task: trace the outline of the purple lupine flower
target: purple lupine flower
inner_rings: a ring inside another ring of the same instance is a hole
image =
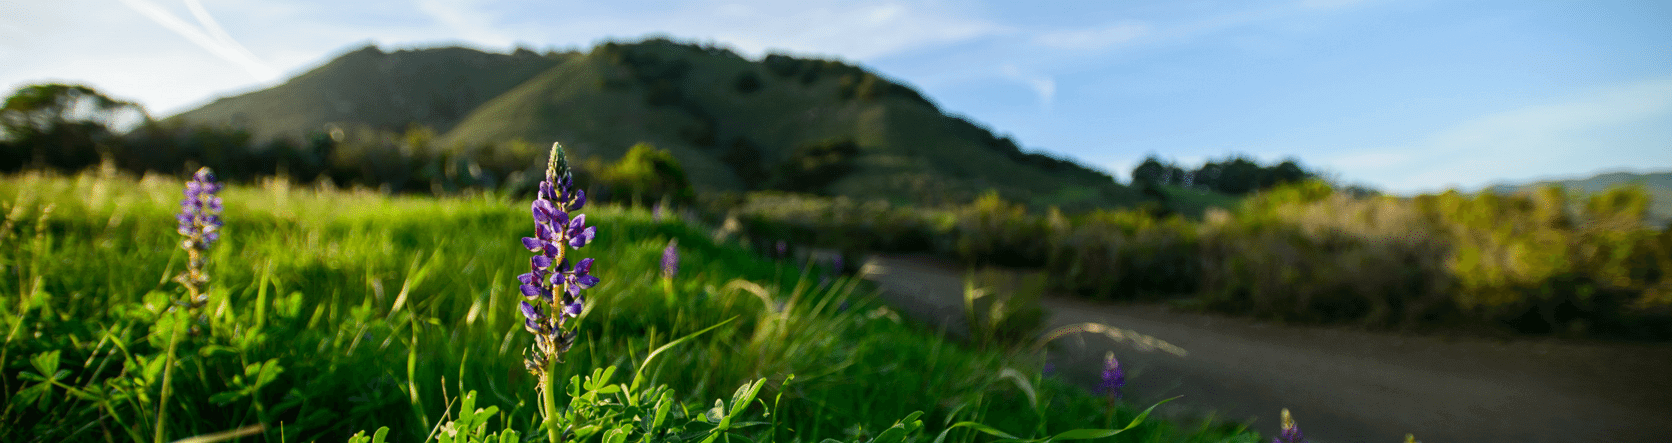
[[[661,222],[663,218],[663,206],[659,201],[653,205],[652,211],[653,221],[656,222]]]
[[[1112,399],[1117,399],[1123,396],[1122,389],[1125,384],[1125,377],[1123,369],[1112,351],[1107,353],[1104,367],[1101,376],[1101,381],[1097,388],[1098,392],[1108,395]]]
[[[1306,440],[1293,419],[1289,411],[1286,408],[1281,410],[1281,429],[1278,436],[1274,438],[1273,443],[1304,443]]]
[[[208,249],[218,241],[222,224],[220,217],[223,208],[221,198],[216,195],[222,187],[216,180],[209,168],[205,167],[199,169],[185,185],[184,198],[181,202],[181,212],[177,216],[178,225],[177,232],[186,238],[182,241],[182,248],[187,251],[187,270],[175,279],[188,289],[189,294],[188,306],[195,309],[207,302],[207,286],[209,278],[205,271]]]
[[[667,280],[671,280],[677,275],[678,269],[679,255],[677,247],[677,239],[671,239],[663,253],[661,259],[661,269],[663,278]]]
[[[522,238],[522,245],[535,255],[530,258],[530,272],[518,275],[519,289],[526,299],[520,305],[525,328],[536,337],[531,353],[525,361],[525,366],[538,377],[551,362],[561,361],[561,355],[571,347],[577,333],[567,320],[578,317],[584,309],[584,298],[581,291],[597,285],[601,280],[590,274],[594,260],[587,258],[571,261],[570,251],[584,246],[596,238],[596,228],[585,224],[586,215],[575,213],[583,208],[586,200],[584,191],[576,189],[561,145],[554,142],[544,181],[540,182],[536,198],[529,207],[535,224],[535,236]]]

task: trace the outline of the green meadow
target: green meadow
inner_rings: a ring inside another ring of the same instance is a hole
[[[536,382],[522,366],[533,336],[523,329],[516,276],[528,269],[529,253],[518,240],[533,233],[528,199],[484,192],[441,198],[388,196],[365,190],[326,190],[273,181],[224,189],[224,230],[208,258],[209,300],[196,319],[177,315],[185,290],[172,279],[187,266],[175,220],[183,183],[174,177],[130,177],[108,172],[68,176],[34,173],[0,177],[0,385],[0,441],[151,441],[161,433],[166,441],[265,426],[244,441],[344,441],[357,432],[388,427],[388,441],[447,440],[477,430],[540,436]],[[589,418],[635,431],[665,416],[699,438],[704,428],[728,441],[1004,441],[997,432],[1025,440],[1090,436],[1064,431],[1124,427],[1151,405],[1114,402],[1040,373],[1040,356],[1004,347],[974,347],[946,339],[879,304],[868,284],[814,264],[766,259],[737,245],[713,240],[711,230],[673,218],[659,220],[648,211],[601,205],[582,210],[598,230],[597,240],[577,253],[597,260],[592,272],[603,282],[590,290],[578,338],[555,377],[600,376],[562,391],[559,404],[581,405]],[[1255,441],[1258,436],[1226,424],[1170,422],[1149,417],[1127,431],[1097,441],[1190,442]],[[678,239],[678,274],[665,281],[660,264],[665,247]],[[581,427],[573,441],[625,441],[627,435]],[[172,361],[167,358],[168,331],[186,331]],[[631,441],[677,441],[690,436],[645,433]],[[710,423],[717,411],[733,429]],[[594,370],[616,367],[610,381]],[[738,386],[759,388],[749,400]]]

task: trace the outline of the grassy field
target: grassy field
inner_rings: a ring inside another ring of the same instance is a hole
[[[521,327],[516,275],[526,270],[529,254],[517,240],[533,231],[526,201],[492,194],[438,199],[296,188],[281,182],[225,189],[225,233],[209,255],[210,298],[179,350],[172,371],[164,371],[170,304],[185,292],[173,279],[186,264],[174,223],[183,182],[171,177],[17,175],[0,178],[0,332],[6,335],[0,351],[0,441],[152,441],[159,407],[168,411],[162,427],[170,440],[264,423],[263,441],[342,441],[355,431],[391,427],[391,441],[419,441],[453,418],[463,392],[477,391],[476,406],[496,405],[501,411],[486,426],[530,433],[538,416],[535,383],[523,368],[523,352],[533,340]],[[580,254],[594,258],[601,284],[591,290],[578,341],[560,369],[560,380],[613,364],[625,374],[642,373],[648,386],[668,385],[683,414],[693,417],[746,382],[766,380],[757,403],[745,412],[772,425],[753,429],[755,441],[866,440],[917,410],[926,428],[916,438],[934,438],[951,423],[969,419],[1026,438],[1043,438],[1069,429],[1119,427],[1148,406],[1114,403],[1040,374],[1037,356],[961,346],[903,320],[872,300],[868,286],[812,265],[769,261],[735,246],[711,242],[708,232],[676,220],[655,220],[648,212],[596,206],[585,211],[600,233]],[[1153,419],[1105,441],[1255,441],[1256,436],[1227,425],[1167,423]],[[659,263],[670,238],[679,240],[678,276],[664,282]],[[650,350],[715,325],[721,326],[670,349],[645,365]],[[963,427],[944,435],[951,441],[992,440],[986,435]],[[172,393],[163,401],[161,374],[169,374]]]

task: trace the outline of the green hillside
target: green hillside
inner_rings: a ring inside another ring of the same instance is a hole
[[[1541,181],[1524,184],[1502,184],[1489,187],[1490,191],[1500,193],[1513,193],[1543,185],[1558,185],[1571,192],[1586,194],[1600,192],[1616,186],[1629,185],[1639,185],[1652,199],[1648,212],[1649,222],[1657,226],[1663,226],[1672,221],[1672,172],[1644,173],[1615,172],[1600,174],[1580,179],[1556,180]]]
[[[678,157],[699,192],[730,192],[773,189],[921,204],[964,203],[990,188],[1011,200],[1073,209],[1132,204],[1140,197],[1104,173],[1046,155],[1022,152],[1015,142],[967,120],[946,114],[915,90],[843,62],[770,55],[760,60],[749,60],[725,49],[655,39],[634,43],[605,43],[584,54],[489,54],[459,47],[385,53],[373,47],[352,52],[275,88],[220,100],[172,119],[247,128],[258,137],[303,137],[327,123],[399,131],[414,123],[434,128],[438,147],[489,158],[523,141],[535,145],[562,140],[579,158],[618,159],[635,143],[648,142]]]
[[[537,54],[523,49],[511,54],[494,54],[461,47],[447,47],[387,53],[372,45],[342,55],[326,64],[268,89],[222,99],[164,120],[219,126],[226,125],[249,130],[258,141],[278,137],[300,138],[311,132],[320,132],[326,123],[351,123],[396,131],[416,122],[441,132],[450,129],[477,107],[574,54]]]

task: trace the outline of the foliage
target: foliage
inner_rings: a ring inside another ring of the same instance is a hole
[[[1267,168],[1243,156],[1237,156],[1218,162],[1207,162],[1194,171],[1187,171],[1169,162],[1163,162],[1151,154],[1132,171],[1133,184],[1138,185],[1170,185],[1201,188],[1232,195],[1242,195],[1287,183],[1296,183],[1316,178],[1318,174],[1302,169],[1293,158]]]
[[[607,190],[597,194],[605,201],[631,202],[635,205],[650,201],[668,200],[678,204],[689,204],[695,200],[695,193],[680,162],[667,151],[659,149],[648,143],[640,143],[635,145],[618,161],[606,167],[598,174],[595,185]]]
[[[1530,333],[1597,334],[1672,338],[1672,235],[1644,223],[1649,200],[1640,189],[1626,187],[1580,197],[1554,187],[1517,195],[1447,193],[1406,198],[1340,191],[1323,182],[1312,180],[1272,188],[1250,198],[1236,212],[1208,209],[1202,222],[1146,210],[1094,211],[1069,215],[1053,209],[1034,213],[991,192],[969,205],[930,209],[854,203],[849,200],[752,194],[737,208],[741,228],[756,239],[784,239],[848,251],[927,251],[969,262],[1041,269],[1050,274],[1052,289],[1110,300],[1175,299],[1185,305],[1297,322],[1353,322],[1375,327],[1480,326]]]
[[[149,118],[138,105],[108,97],[86,86],[58,84],[41,84],[22,87],[6,99],[0,111],[0,171],[14,171],[26,166],[67,170],[78,170],[97,163],[101,155],[108,155],[117,132],[123,129],[121,125],[138,123]]]
[[[518,163],[489,160],[513,148],[514,140],[563,140],[577,159],[596,157],[609,164],[620,160],[637,143],[650,143],[679,159],[695,192],[712,193],[771,189],[924,204],[964,204],[990,188],[1040,209],[1053,204],[1072,211],[1136,202],[1136,196],[1104,173],[1065,159],[1026,150],[1017,141],[943,111],[912,87],[848,62],[771,54],[760,60],[745,59],[725,47],[653,37],[638,41],[604,42],[584,53],[494,54],[455,47],[386,52],[373,46],[352,51],[273,88],[224,99],[168,119],[185,127],[229,128],[250,133],[250,151],[262,151],[277,140],[304,147],[329,125],[343,130],[348,138],[361,129],[397,135],[412,125],[433,128],[432,149],[453,156],[432,163],[421,151],[409,159],[387,152],[396,142],[336,140],[364,145],[367,155],[343,156],[343,173],[359,169],[347,159],[439,171],[473,162],[494,184],[438,180],[438,174],[395,177],[336,174],[331,181],[412,193],[458,185],[492,188],[515,181],[522,190],[534,180],[512,180],[510,174],[539,175]],[[253,181],[225,166],[202,161],[233,181]],[[291,174],[297,181],[312,181],[318,174]],[[173,166],[187,159],[171,158]]]
[[[507,240],[526,235],[528,210],[503,196],[479,195],[434,199],[299,188],[275,181],[263,187],[228,186],[223,192],[225,226],[207,265],[214,278],[198,333],[180,341],[166,428],[171,439],[263,424],[268,440],[341,442],[357,431],[387,427],[386,441],[421,441],[438,429],[477,436],[509,430],[528,436],[536,414],[534,383],[519,360],[530,339],[522,332],[514,274],[527,265],[527,250]],[[594,419],[625,410],[623,394],[672,402],[669,416],[696,419],[747,382],[775,405],[768,411],[726,405],[740,420],[773,422],[741,429],[747,437],[860,440],[888,435],[945,432],[949,423],[971,421],[1033,439],[1100,425],[1106,404],[1073,387],[1030,377],[1037,405],[1014,402],[1020,392],[1005,368],[1032,368],[1037,363],[995,352],[961,348],[900,321],[868,298],[857,280],[840,277],[821,285],[732,245],[712,243],[708,233],[675,221],[654,222],[648,212],[602,206],[587,214],[606,233],[587,247],[616,265],[593,271],[601,278],[579,342],[556,370],[585,389],[564,393],[564,405],[595,391]],[[0,440],[98,441],[147,439],[154,431],[168,331],[183,323],[165,310],[178,288],[165,280],[182,267],[174,216],[180,184],[166,177],[135,179],[91,174],[66,177],[35,174],[0,178],[0,271],[0,385]],[[1182,432],[1163,422],[1147,421],[1116,438],[1126,441],[1216,441],[1234,432],[1220,427]],[[657,285],[660,257],[671,238],[678,238],[683,261],[671,292]],[[638,388],[613,392],[592,370],[613,366],[643,376]],[[648,352],[734,317],[734,321],[650,358]],[[948,441],[975,441],[967,425],[945,434]],[[478,413],[464,413],[463,394],[474,391]],[[1132,418],[1138,412],[1122,404],[1114,414]]]
[[[971,342],[984,347],[1012,347],[1033,340],[1043,327],[1046,315],[1040,300],[1048,288],[1046,275],[1039,273],[1024,275],[1014,275],[994,268],[985,268],[966,275],[963,297],[965,324],[969,331]]]

